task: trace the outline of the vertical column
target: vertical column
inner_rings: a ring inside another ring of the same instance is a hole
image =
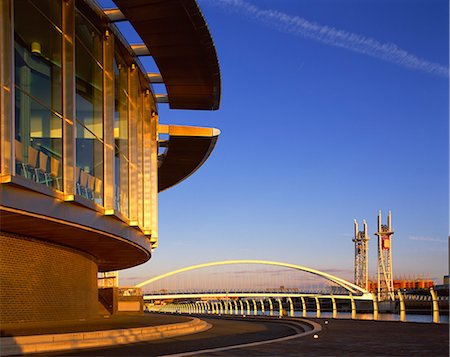
[[[432,298],[433,316],[433,321],[434,323],[438,323],[440,322],[439,309],[438,298],[437,294],[431,286],[430,291],[430,293]]]
[[[137,189],[138,184],[137,151],[138,144],[137,137],[138,113],[138,107],[137,103],[138,99],[138,93],[140,89],[139,80],[139,73],[134,63],[129,67],[128,86],[128,91],[129,95],[128,100],[129,110],[128,133],[128,139],[129,177],[128,195],[129,199],[129,225],[134,226],[138,226],[138,214]]]
[[[305,300],[303,296],[301,296],[302,308],[302,317],[306,317],[307,316],[306,305]]]
[[[255,300],[256,299],[252,299],[253,306],[254,310],[254,315],[257,315],[258,313],[257,308],[257,304]]]
[[[400,314],[400,321],[403,322],[406,320],[406,312],[404,299],[402,294],[400,290],[400,288],[397,292],[399,300],[400,308],[399,306]]]
[[[239,303],[241,315],[244,315],[245,314],[242,300],[240,299],[239,298]]]
[[[320,303],[318,297],[315,297],[316,307],[316,317],[319,318],[320,318],[321,314]]]
[[[152,179],[151,175],[152,165],[152,131],[153,129],[151,119],[151,115],[152,111],[151,106],[151,95],[148,88],[145,92],[143,99],[143,146],[142,151],[143,159],[142,157],[143,189],[143,222],[142,222],[144,234],[151,235],[152,221]]]
[[[356,319],[356,306],[354,298],[352,294],[350,294],[351,308],[351,317],[352,319]]]
[[[332,307],[332,318],[337,318],[337,309],[336,300],[333,295],[332,297],[331,295]]]
[[[374,293],[372,293],[373,309],[373,320],[377,321],[379,317],[378,314],[378,306],[377,295]]]
[[[290,317],[294,317],[295,313],[294,309],[294,305],[291,297],[288,297],[289,304],[290,308]]]
[[[278,303],[279,315],[280,319],[282,317],[284,313],[283,311],[283,307],[282,303],[281,298],[277,298]]]
[[[114,124],[115,99],[114,86],[114,38],[107,29],[104,35],[103,48],[103,62],[104,66],[103,79],[103,116],[104,126],[103,124],[104,156],[103,199],[104,213],[108,215],[114,214],[115,195],[114,167],[115,147]]]
[[[144,223],[143,200],[143,189],[144,191],[143,182],[143,140],[144,134],[143,130],[144,98],[144,94],[143,90],[139,84],[138,99],[138,112],[137,135],[137,194],[137,219],[139,228],[144,232]],[[141,76],[139,73],[139,80],[141,80]]]
[[[62,42],[62,94],[63,136],[62,140],[63,144],[63,189],[65,200],[74,200],[76,186],[75,179],[76,131],[75,120],[75,25],[74,4],[74,0],[64,0],[62,7],[62,27],[63,31]]]
[[[158,115],[154,109],[151,114],[151,177],[150,175],[151,185],[151,230],[152,234],[151,239],[152,247],[156,248],[158,244],[158,141]]]
[[[273,306],[272,302],[270,298],[268,298],[269,304],[269,316],[273,316]]]
[[[0,172],[2,180],[0,182],[15,174],[14,155],[14,119],[14,82],[13,71],[14,67],[13,40],[13,8],[10,0],[0,0],[0,53],[2,54],[0,58]]]

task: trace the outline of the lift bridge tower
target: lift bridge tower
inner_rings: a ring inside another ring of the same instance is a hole
[[[391,212],[389,211],[387,219],[387,225],[382,224],[382,218],[381,211],[379,211],[378,218],[378,231],[374,234],[378,236],[378,255],[377,278],[377,284],[378,300],[381,301],[394,300],[393,276],[392,271],[392,250],[391,239],[394,233],[392,229],[392,223]]]
[[[369,238],[366,220],[363,220],[363,231],[358,231],[358,224],[355,218],[354,223],[355,233],[353,241],[355,244],[355,255],[354,276],[355,284],[367,290],[368,288],[368,244]]]

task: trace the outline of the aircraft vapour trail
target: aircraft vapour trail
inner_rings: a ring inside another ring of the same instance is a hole
[[[412,69],[422,71],[444,77],[449,77],[449,70],[446,66],[428,61],[415,55],[410,53],[393,43],[382,43],[372,38],[312,22],[298,16],[294,16],[272,9],[262,9],[250,3],[243,0],[207,0],[207,4],[221,7],[245,15],[253,20],[261,22],[279,31],[293,34],[327,44],[332,46],[339,47],[374,57]]]

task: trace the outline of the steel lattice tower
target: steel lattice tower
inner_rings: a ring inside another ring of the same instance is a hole
[[[381,211],[379,211],[378,218],[378,231],[374,234],[378,236],[378,257],[377,276],[378,284],[377,289],[379,301],[394,300],[393,276],[392,271],[392,251],[391,238],[394,233],[392,227],[391,212],[389,211],[387,219],[387,225],[383,225]]]
[[[355,255],[354,276],[355,284],[365,289],[368,289],[368,244],[369,238],[366,220],[363,220],[363,231],[358,231],[358,224],[355,218],[354,223],[355,233],[353,241],[355,244]]]

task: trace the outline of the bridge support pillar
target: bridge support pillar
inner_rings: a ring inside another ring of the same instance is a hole
[[[405,303],[404,298],[400,290],[398,290],[397,293],[399,300],[399,304],[400,304],[399,308],[400,316],[400,321],[402,321],[402,322],[406,320],[406,314]]]
[[[332,307],[332,318],[337,318],[337,309],[336,300],[333,295],[332,297],[331,295]]]
[[[303,296],[301,296],[302,308],[302,317],[306,317],[307,315],[306,305],[305,300]]]
[[[378,312],[378,303],[376,294],[372,293],[373,309],[373,320],[377,321],[379,319]]]
[[[319,298],[317,297],[315,297],[316,307],[316,317],[319,318],[320,318],[321,314],[320,305]]]
[[[356,306],[354,298],[352,294],[350,292],[351,308],[351,317],[352,319],[356,319]]]
[[[265,315],[265,311],[264,300],[260,300],[261,307],[261,311],[263,316]]]
[[[270,297],[269,299],[268,297],[269,307],[269,316],[273,316],[273,304]]]
[[[282,303],[281,298],[277,298],[278,303],[279,307],[278,305],[279,313],[279,318],[282,318],[283,316],[283,307]]]
[[[245,313],[242,300],[240,298],[239,301],[240,311],[241,315],[245,315]]]
[[[439,323],[440,321],[439,311],[438,298],[437,294],[433,288],[430,288],[430,293],[432,298],[433,314],[433,322],[435,323]]]
[[[250,315],[251,314],[250,305],[248,299],[246,301],[247,315]]]
[[[254,310],[254,315],[257,315],[258,311],[257,313],[257,304],[255,300],[256,299],[252,299],[253,306]]]
[[[294,317],[295,314],[293,301],[292,301],[291,297],[288,297],[288,299],[290,307],[290,317]]]
[[[238,308],[237,302],[236,300],[232,301],[234,302],[234,314],[237,315],[239,313]]]

